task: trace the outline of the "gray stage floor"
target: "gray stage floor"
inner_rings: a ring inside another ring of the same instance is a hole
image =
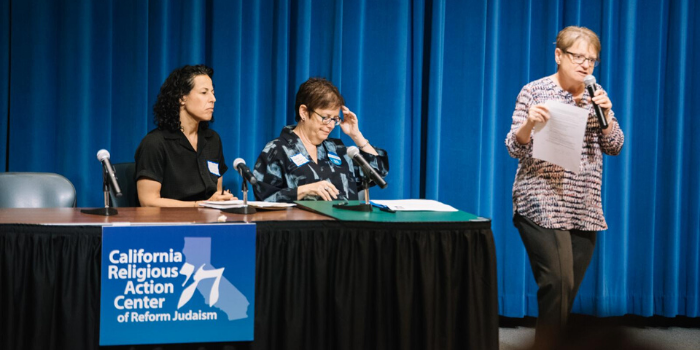
[[[642,344],[650,349],[677,350],[700,350],[700,328],[670,327],[650,327],[628,326],[618,326],[620,332],[628,337],[630,343],[637,344]],[[529,349],[534,337],[534,328],[528,327],[504,327],[499,329],[499,350],[520,350]]]

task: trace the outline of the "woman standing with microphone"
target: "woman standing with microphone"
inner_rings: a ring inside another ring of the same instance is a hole
[[[624,135],[611,109],[612,104],[606,92],[598,85],[593,97],[589,95],[584,82],[598,64],[601,45],[598,36],[588,28],[571,26],[562,30],[557,36],[554,58],[558,66],[556,73],[525,85],[518,96],[510,130],[505,141],[508,151],[512,157],[520,159],[513,187],[513,220],[526,249],[538,288],[538,316],[534,348],[547,350],[565,326],[575,297],[591,259],[595,246],[597,232],[608,228],[602,210],[601,195],[603,154],[619,155],[624,142]],[[576,174],[557,165],[532,157],[533,140],[531,136],[535,125],[547,123],[551,115],[545,105],[546,101],[556,101],[589,110],[580,162],[580,172]],[[608,126],[603,129],[594,110],[594,104],[601,108]]]

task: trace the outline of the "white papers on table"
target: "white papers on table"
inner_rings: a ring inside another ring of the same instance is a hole
[[[228,201],[205,201],[199,202],[199,206],[211,208],[218,209],[240,208],[244,206],[243,200],[230,200]],[[248,205],[260,209],[266,209],[270,210],[277,209],[285,209],[296,205],[293,203],[281,203],[258,201],[248,201]]]
[[[371,203],[376,206],[384,206],[395,211],[425,211],[448,212],[456,212],[458,210],[450,206],[435,200],[419,199],[409,199],[407,200],[372,200]]]
[[[579,173],[580,169],[581,157],[583,142],[588,116],[588,110],[581,108],[569,105],[556,101],[548,101],[544,104],[548,109],[550,114],[550,118],[544,125],[540,123],[535,127],[533,135],[533,157],[555,164],[575,173]]]

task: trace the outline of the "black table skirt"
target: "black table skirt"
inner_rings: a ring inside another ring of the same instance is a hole
[[[486,349],[498,349],[498,309],[495,247],[489,223],[379,223],[323,221],[257,222],[255,321],[254,342],[151,345],[120,348],[151,349]],[[99,342],[101,227],[91,226],[0,225],[0,349],[96,349]]]

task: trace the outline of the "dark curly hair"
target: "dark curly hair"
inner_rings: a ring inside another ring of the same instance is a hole
[[[213,69],[204,65],[186,65],[171,72],[162,85],[153,108],[154,116],[154,122],[160,130],[177,131],[181,129],[180,116],[179,118],[180,102],[181,98],[190,93],[194,86],[194,80],[196,76],[202,75],[206,75],[212,78],[214,73]],[[199,128],[204,129],[208,128],[210,122],[200,122]]]
[[[338,107],[342,107],[345,103],[344,99],[335,86],[329,81],[323,78],[311,78],[301,84],[296,95],[295,108],[295,119],[298,123],[301,119],[299,112],[299,108],[302,104],[306,105],[307,109],[313,110]]]

